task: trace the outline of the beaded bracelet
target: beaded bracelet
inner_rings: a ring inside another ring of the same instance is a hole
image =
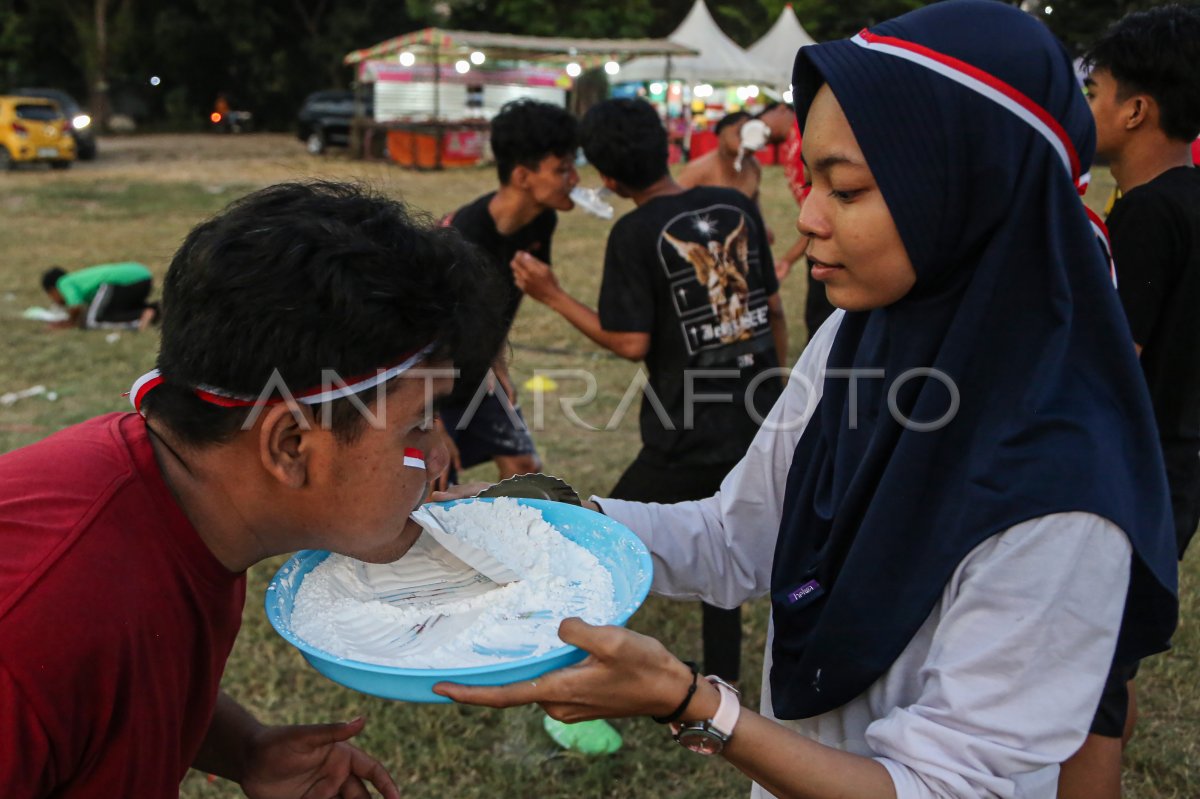
[[[671,713],[665,716],[651,716],[654,721],[661,724],[666,724],[675,722],[683,715],[687,708],[697,689],[698,683],[699,670],[696,662],[684,661],[685,665],[689,666],[692,672],[692,681],[683,700],[677,708]]]

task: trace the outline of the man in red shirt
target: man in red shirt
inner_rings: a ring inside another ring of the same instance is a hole
[[[766,122],[770,130],[770,142],[779,146],[779,160],[782,165],[791,192],[798,206],[802,204],[810,188],[807,182],[802,157],[802,138],[795,112],[789,104],[771,103],[757,117]],[[804,321],[810,339],[835,309],[826,296],[825,287],[809,274],[805,304]],[[808,245],[808,236],[801,235],[783,256],[775,261],[776,278],[782,283],[787,277],[795,264],[804,254]]]
[[[349,743],[365,721],[308,726],[264,727],[218,687],[240,623],[247,567],[265,558],[303,548],[324,548],[370,562],[390,562],[405,553],[421,531],[408,517],[448,459],[431,430],[426,382],[437,395],[450,390],[452,377],[419,375],[414,367],[463,365],[480,341],[499,341],[499,319],[486,300],[491,284],[477,258],[456,235],[410,219],[404,206],[343,184],[287,184],[256,192],[192,231],[173,260],[164,285],[165,317],[157,370],[136,383],[131,397],[140,413],[113,413],[76,426],[0,458],[0,781],[5,799],[175,796],[189,766],[236,780],[249,797],[368,797],[368,784],[390,799],[400,796],[385,767]],[[404,453],[422,449],[428,470]]]

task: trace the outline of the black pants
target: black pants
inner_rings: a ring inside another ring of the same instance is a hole
[[[810,270],[807,276],[808,284],[804,313],[804,318],[809,340],[813,337],[818,329],[836,309],[828,300],[824,284],[813,279]]]
[[[89,305],[84,326],[89,329],[118,328],[135,328],[144,310],[148,307],[146,302],[151,290],[153,282],[149,279],[125,285],[101,284]]]
[[[1122,738],[1128,712],[1129,693],[1127,687],[1128,681],[1135,679],[1140,663],[1135,663],[1131,666],[1113,664],[1102,693],[1100,701],[1089,732],[1095,735],[1112,738]]]
[[[1164,459],[1174,521],[1179,559],[1183,558],[1187,547],[1200,524],[1200,440],[1163,440],[1162,444]]]
[[[1187,547],[1200,524],[1200,440],[1163,440],[1162,446],[1172,509],[1179,560],[1183,558]],[[1090,731],[1094,734],[1114,738],[1121,738],[1126,721],[1128,699],[1127,682],[1136,675],[1139,666],[1135,663],[1131,666],[1114,665],[1109,675]]]
[[[704,499],[716,493],[723,479],[736,463],[696,466],[662,465],[642,452],[627,468],[609,495],[615,499],[643,502],[671,503]],[[742,635],[740,608],[724,609],[702,603],[703,666],[706,673],[714,674],[728,681],[737,681],[740,676],[740,659]]]

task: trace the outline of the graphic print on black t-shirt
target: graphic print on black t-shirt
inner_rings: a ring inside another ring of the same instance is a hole
[[[724,347],[770,335],[766,293],[762,287],[751,288],[748,281],[751,259],[757,260],[759,235],[754,220],[734,205],[716,204],[677,215],[663,227],[659,240],[659,259],[667,278],[687,354],[700,364],[719,359]],[[761,348],[751,346],[739,348],[743,353]],[[728,356],[727,349],[721,355]]]
[[[652,456],[659,465],[706,465],[735,462],[743,455],[758,429],[758,419],[769,411],[783,385],[771,372],[778,367],[767,300],[778,291],[764,226],[754,204],[734,189],[698,186],[683,192],[655,197],[617,220],[607,242],[598,313],[605,331],[649,333],[650,341],[645,360],[649,380],[639,418],[644,458]]]

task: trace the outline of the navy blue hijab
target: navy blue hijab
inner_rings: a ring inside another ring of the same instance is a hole
[[[774,637],[771,687],[776,717],[803,718],[830,711],[862,693],[889,668],[931,612],[955,569],[970,551],[994,534],[1043,515],[1072,511],[1092,512],[1117,524],[1132,540],[1134,563],[1116,658],[1124,663],[1166,648],[1176,620],[1176,563],[1164,470],[1148,396],[1109,271],[1062,155],[1030,124],[986,97],[917,63],[845,40],[802,48],[796,61],[794,87],[801,124],[818,89],[826,82],[841,105],[888,205],[918,277],[912,292],[887,308],[845,314],[832,346],[828,367],[883,370],[884,378],[857,380],[857,426],[850,425],[851,381],[826,377],[822,401],[796,447],[772,572]],[[985,0],[948,0],[881,24],[867,34],[903,40],[961,61],[1014,87],[1057,120],[1086,171],[1094,151],[1094,124],[1067,53],[1039,21],[1009,5]],[[957,409],[948,423],[922,431],[898,419],[930,424],[950,412],[954,397],[942,378],[920,377],[913,369],[934,368],[957,387]]]

